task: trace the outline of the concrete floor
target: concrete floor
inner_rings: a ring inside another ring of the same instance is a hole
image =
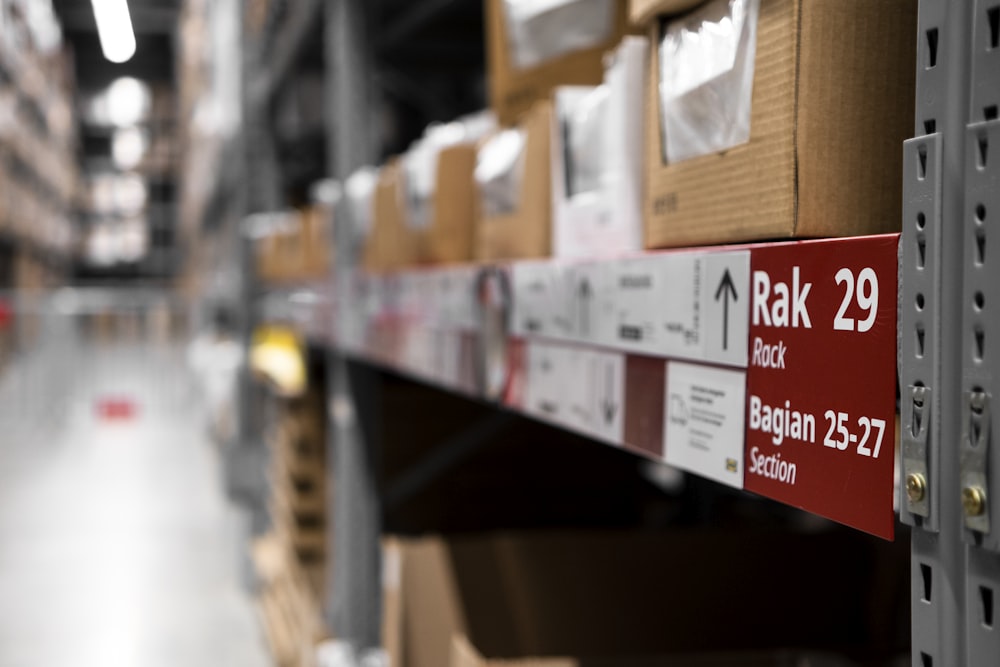
[[[239,513],[225,500],[217,448],[205,438],[199,398],[184,368],[183,351],[132,344],[81,349],[63,346],[30,368],[7,373],[0,389],[0,667],[161,667],[263,667],[271,664],[253,602],[242,586]],[[129,417],[108,419],[100,414],[103,400],[118,397],[131,401],[136,411]]]

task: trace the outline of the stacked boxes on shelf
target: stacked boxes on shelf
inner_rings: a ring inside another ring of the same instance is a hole
[[[476,188],[462,235],[461,251],[433,254],[408,195],[414,172],[406,168],[421,145],[383,169],[365,265],[371,270],[392,270],[427,262],[609,255],[656,248],[787,238],[850,236],[894,231],[899,227],[901,143],[908,134],[914,75],[915,6],[910,1],[834,3],[820,7],[797,0],[638,0],[629,7],[630,29],[649,38],[627,35],[623,2],[514,3],[508,0],[488,0],[486,33],[492,109],[501,126],[477,140]],[[429,190],[467,192],[466,170],[448,174],[439,168]]]
[[[301,283],[321,279],[330,272],[332,215],[331,208],[319,204],[315,204],[298,210],[271,217],[280,224],[271,225],[256,241],[257,275],[266,282],[274,284]]]
[[[0,5],[0,136],[0,232],[39,251],[64,256],[74,251],[74,237],[71,219],[79,178],[75,153],[77,138],[74,122],[72,61],[63,49],[61,34],[50,4],[45,12],[41,3],[30,10],[24,0],[4,0]]]
[[[875,542],[858,533],[838,529],[805,534],[793,531],[729,529],[674,530],[666,533],[605,530],[540,530],[409,538],[387,537],[383,542],[383,642],[394,667],[484,667],[510,665],[533,667],[696,665],[703,667],[778,667],[813,664],[848,667],[857,664],[836,654],[850,651],[861,656],[862,664],[880,663],[879,653],[893,654],[901,640],[890,609],[906,596],[908,545]],[[864,565],[865,582],[837,565],[847,556]],[[817,599],[825,602],[803,615],[801,606]],[[795,559],[774,558],[774,553],[795,553]]]
[[[183,176],[178,201],[180,231],[185,243],[192,244],[209,210],[213,193],[226,192],[227,178],[231,176],[234,156],[226,152],[241,123],[241,87],[242,47],[240,37],[239,3],[220,3],[207,0],[187,0],[179,3],[177,60],[178,102],[178,133],[180,172]]]
[[[271,495],[270,506],[273,531],[255,544],[254,557],[261,584],[260,603],[266,631],[278,664],[299,667],[312,664],[316,643],[323,639],[324,629],[319,603],[322,595],[327,565],[325,555],[326,516],[324,411],[322,398],[312,389],[302,397],[278,399],[278,414],[268,439],[271,463],[269,468]]]
[[[710,0],[687,14],[670,19],[653,18],[648,33],[654,46],[648,86],[646,241],[648,248],[796,237],[850,236],[899,230],[901,203],[902,142],[909,136],[914,92],[913,54],[915,50],[916,4],[910,1],[813,3],[796,0]]]

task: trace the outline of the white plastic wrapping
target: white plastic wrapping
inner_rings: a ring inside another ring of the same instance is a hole
[[[520,197],[524,168],[524,154],[526,146],[526,135],[523,130],[514,128],[501,131],[485,142],[478,151],[475,172],[475,178],[479,192],[482,215],[489,217],[511,214],[517,210]]]
[[[553,186],[552,254],[560,258],[604,257],[642,250],[642,156],[645,148],[644,91],[648,79],[649,41],[644,37],[626,36],[615,50],[608,53],[605,59],[604,84],[594,87],[566,86],[555,89],[555,105],[558,129],[553,138],[552,182]]]
[[[422,138],[415,142],[402,158],[402,167],[404,175],[405,200],[407,212],[407,223],[411,228],[424,229],[430,226],[433,219],[433,194],[436,188],[437,162],[440,151],[449,146],[478,141],[494,130],[496,126],[495,116],[490,112],[480,112],[446,124],[435,124],[428,127]]]
[[[376,167],[367,166],[360,168],[351,174],[344,183],[343,195],[353,238],[360,247],[370,234],[373,224],[373,199],[379,176],[379,171]]]
[[[566,195],[571,198],[595,196],[605,189],[612,176],[609,172],[607,150],[613,128],[610,122],[609,86],[603,85],[594,87],[565,87],[558,89],[556,99],[557,111],[562,139]]]
[[[669,163],[718,152],[749,141],[759,0],[712,0],[699,9],[667,24],[660,43],[659,62],[659,85],[664,159]]]
[[[549,60],[565,54],[594,47],[610,38],[614,28],[615,14],[615,0],[503,0],[504,15],[508,38],[510,59],[516,69],[525,69],[537,66]]]

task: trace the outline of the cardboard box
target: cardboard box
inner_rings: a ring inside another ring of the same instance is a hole
[[[332,233],[332,210],[325,206],[315,204],[303,210],[301,214],[302,220],[302,232],[304,247],[304,256],[305,272],[309,278],[319,279],[329,275],[331,271],[331,253],[333,240]]]
[[[639,251],[643,248],[642,195],[644,136],[643,97],[648,61],[648,39],[627,35],[611,57],[604,84],[601,88],[560,87],[555,90],[555,112],[552,154],[553,231],[552,255],[557,258],[575,258],[598,257]],[[601,174],[591,174],[583,191],[573,192],[572,175],[579,165],[574,165],[570,141],[583,141],[591,161],[590,170],[599,165]],[[590,116],[597,116],[598,120],[587,119],[594,133],[600,127],[600,136],[575,137],[566,127],[565,114],[581,103]],[[594,95],[604,95],[600,112],[594,113]],[[580,99],[581,95],[590,97],[590,103]]]
[[[542,101],[535,105],[524,118],[521,126],[525,133],[521,189],[516,210],[508,214],[492,215],[482,209],[476,234],[476,258],[485,261],[549,257],[551,242],[551,134],[554,121],[551,101]]]
[[[646,243],[649,248],[787,238],[859,235],[895,231],[901,226],[902,141],[912,134],[916,5],[909,0],[818,2],[798,0],[760,0],[749,142],[719,153],[663,164],[658,61],[660,25],[650,31],[654,45],[647,89],[647,150]]]
[[[705,653],[677,655],[642,656],[623,655],[593,658],[537,656],[507,659],[490,659],[481,655],[464,635],[456,635],[452,641],[449,667],[662,667],[666,666],[673,667],[800,667],[807,664],[816,667],[855,667],[854,663],[838,656],[792,651]]]
[[[439,667],[450,663],[454,666],[507,664],[496,660],[543,656],[614,657],[694,654],[705,660],[704,651],[773,656],[776,649],[823,647],[830,650],[891,645],[893,632],[882,619],[907,612],[908,545],[883,543],[844,529],[807,535],[773,531],[728,529],[703,531],[677,530],[660,534],[611,531],[542,531],[399,539],[396,586],[384,588],[397,596],[385,602],[393,610],[391,634],[383,637],[385,647],[396,647],[391,664],[401,667]],[[454,655],[452,641],[458,635],[467,636],[476,653]],[[883,596],[898,600],[896,609],[877,603]],[[569,667],[578,663],[564,659],[543,665]],[[750,665],[783,665],[787,662],[746,662]],[[598,665],[636,664],[616,660]],[[856,562],[857,567],[842,568],[844,561]]]
[[[406,224],[401,167],[397,158],[387,163],[379,172],[379,179],[373,198],[373,216],[372,225],[366,245],[364,263],[368,270],[378,272],[397,270],[416,264],[420,253],[421,240],[418,233]]]
[[[472,144],[461,144],[442,149],[438,154],[436,172],[436,186],[432,201],[433,219],[427,232],[424,250],[428,261],[436,263],[463,262],[473,260],[477,210],[477,195],[474,175],[476,159],[476,146]]]
[[[502,0],[485,0],[487,60],[490,102],[501,125],[508,126],[515,124],[538,101],[548,99],[555,86],[562,85],[598,85],[603,77],[602,59],[605,52],[613,48],[625,33],[627,26],[627,8],[625,0],[615,0],[614,24],[607,39],[592,48],[573,52],[553,58],[527,69],[518,69],[511,60],[510,45]]]
[[[679,14],[689,10],[704,2],[706,0],[629,0],[628,14],[630,25],[637,27],[645,27],[661,16]]]

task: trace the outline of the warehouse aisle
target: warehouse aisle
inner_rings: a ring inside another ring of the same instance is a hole
[[[30,370],[6,374],[0,398],[0,665],[35,666],[120,667],[261,667],[270,664],[252,601],[241,586],[236,524],[223,495],[217,454],[204,435],[196,391],[184,368],[182,349],[118,343],[112,346],[92,346],[68,356],[66,344],[53,347],[64,354],[35,355]]]

